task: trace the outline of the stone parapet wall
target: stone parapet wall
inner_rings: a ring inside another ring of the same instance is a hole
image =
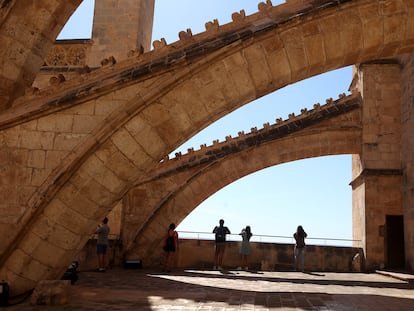
[[[338,272],[361,271],[362,267],[360,259],[355,255],[363,253],[358,248],[348,247],[322,246],[316,245],[307,245],[305,257],[305,270],[312,271],[334,271]],[[252,251],[249,257],[249,269],[258,270],[267,270],[271,271],[290,270],[294,268],[293,264],[294,260],[294,244],[251,242]],[[180,249],[176,257],[176,267],[183,268],[188,268],[190,267],[211,269],[213,264],[214,250],[214,241],[181,239],[180,242]],[[230,241],[227,246],[223,262],[223,267],[231,269],[236,268],[240,265],[240,256],[239,251],[241,242],[235,241]],[[148,265],[143,262],[144,267]]]
[[[308,245],[306,249],[305,262],[305,270],[310,271],[328,271],[341,272],[364,271],[362,248],[350,247],[330,246]],[[255,270],[276,271],[293,270],[293,254],[294,248],[293,244],[251,242],[252,252],[249,258],[249,269]],[[174,267],[181,269],[211,269],[213,265],[214,253],[214,241],[210,240],[179,239],[179,250],[176,254]],[[80,271],[91,270],[96,269],[97,261],[96,252],[96,240],[89,240],[89,241],[78,258]],[[240,264],[240,259],[239,250],[241,242],[235,241],[228,241],[223,262],[223,268],[236,269]],[[120,257],[122,253],[122,244],[120,241],[112,240],[109,247],[108,256],[109,264],[113,266],[121,266],[125,259]],[[161,268],[164,254],[161,248],[159,250],[159,260],[147,262],[144,258],[127,258],[127,260],[141,260],[144,268]]]

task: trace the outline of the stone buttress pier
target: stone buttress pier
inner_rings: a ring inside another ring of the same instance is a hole
[[[387,242],[396,234],[403,235],[402,227],[394,224],[398,222],[402,223],[402,181],[401,158],[401,122],[400,111],[401,103],[400,88],[401,70],[398,60],[365,63],[357,66],[357,83],[363,99],[362,113],[362,152],[358,155],[353,155],[352,166],[353,181],[351,183],[353,191],[353,238],[361,241],[365,254],[366,262],[364,267],[368,270],[386,267],[401,266],[401,261],[404,261],[404,246],[402,241],[397,245],[395,240],[391,243]]]
[[[414,156],[413,158],[414,148],[413,136],[414,130],[414,115],[413,111],[414,105],[414,91],[413,87],[414,83],[414,59],[411,54],[400,58],[402,66],[401,94],[401,129],[402,133],[401,138],[401,151],[403,178],[402,180],[403,188],[403,197],[402,206],[404,213],[404,231],[405,253],[406,262],[405,263],[405,268],[412,271],[414,268],[414,207],[413,203],[414,199]]]
[[[101,61],[112,56],[117,61],[127,58],[128,52],[135,51],[142,53],[150,50],[151,44],[154,9],[155,0],[122,1],[114,0],[100,0],[95,2],[94,19],[93,23],[92,36],[93,44],[90,53],[87,58],[88,66],[93,67],[100,66]]]

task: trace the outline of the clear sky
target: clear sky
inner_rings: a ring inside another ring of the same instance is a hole
[[[351,177],[351,155],[343,155],[309,159],[283,164],[254,173],[239,180],[224,188],[206,200],[189,215],[178,227],[178,231],[210,232],[222,217],[232,233],[239,233],[243,227],[250,224],[253,234],[260,235],[291,236],[298,225],[302,225],[310,238],[352,239],[352,194],[350,185]],[[302,108],[312,109],[315,103],[325,104],[327,98],[337,99],[340,93],[347,93],[352,77],[351,67],[334,71],[291,85],[259,99],[241,108],[210,126],[181,146],[176,151],[186,152],[187,148],[199,149],[200,144],[210,145],[215,138],[223,141],[227,135],[237,136],[238,131],[250,132],[251,127],[262,128],[264,123],[275,123],[276,117],[286,119],[289,113],[293,112],[298,115]],[[191,28],[193,35],[205,30],[205,22],[217,19],[221,25],[231,21],[231,14],[244,9],[247,15],[257,12],[257,4],[261,1],[247,0],[210,0],[206,1],[184,0],[156,0],[153,34],[153,41],[164,37],[168,44],[177,41],[179,31]],[[85,0],[60,34],[58,39],[91,38],[94,0]],[[350,243],[343,243],[309,239],[307,243],[320,244],[350,245]],[[274,6],[283,1],[272,0]],[[281,239],[285,242],[292,241]]]

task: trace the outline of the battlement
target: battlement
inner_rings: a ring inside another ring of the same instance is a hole
[[[315,1],[307,0],[292,0],[273,7],[271,0],[258,3],[258,11],[250,15],[246,15],[244,10],[232,13],[232,22],[220,26],[217,19],[205,23],[205,31],[194,36],[191,29],[183,30],[178,33],[178,41],[168,44],[164,37],[153,41],[153,50],[145,52],[142,46],[137,49],[126,52],[127,59],[117,60],[110,55],[100,61],[102,67],[90,67],[85,61],[86,50],[77,45],[65,44],[56,45],[46,59],[43,70],[52,71],[46,67],[56,67],[61,74],[62,69],[66,64],[78,73],[80,77],[69,79],[64,78],[64,85],[49,82],[50,86],[43,89],[29,88],[26,92],[26,96],[13,104],[15,106],[30,99],[32,95],[41,96],[53,95],[62,88],[75,87],[87,80],[97,88],[97,81],[104,79],[116,80],[121,79],[137,79],[143,76],[153,74],[161,70],[166,70],[175,65],[220,49],[233,43],[246,40],[256,35],[273,29],[285,23],[292,22],[304,15],[316,11],[338,5],[349,0],[338,1],[328,0]],[[79,90],[75,96],[85,95],[85,91]]]
[[[257,28],[263,28],[272,27],[287,22],[312,11],[325,7],[334,6],[346,1],[321,0],[317,2],[310,0],[288,0],[281,4],[274,6],[271,0],[266,0],[266,2],[261,2],[257,4],[258,11],[250,15],[246,15],[245,11],[233,12],[231,15],[232,22],[220,25],[217,19],[205,22],[205,31],[201,33],[194,35],[190,28],[183,30],[178,33],[178,40],[168,44],[164,38],[157,39],[152,42],[153,50],[145,53],[142,45],[137,49],[126,51],[125,56],[128,58],[141,58],[143,54],[152,59],[158,54],[170,54],[183,47],[191,45],[197,42],[201,42],[209,37],[216,37],[230,32],[234,33],[235,30],[244,28],[248,26],[252,27],[252,32]],[[46,58],[44,67],[74,67],[91,66],[86,63],[85,47],[79,47],[79,41],[83,41],[88,49],[93,43],[89,40],[59,40],[51,50]],[[102,65],[104,61],[112,55],[108,55],[106,59],[100,61]],[[263,21],[264,17],[267,20]]]
[[[159,162],[163,166],[170,166],[178,167],[182,164],[185,166],[193,162],[198,164],[205,158],[218,158],[230,152],[234,152],[264,143],[268,141],[283,137],[287,135],[322,121],[350,111],[360,107],[361,101],[360,93],[355,93],[347,96],[343,93],[338,95],[338,99],[334,100],[331,98],[327,99],[325,104],[315,103],[313,109],[309,110],[305,108],[301,110],[301,115],[296,115],[293,113],[289,114],[287,119],[277,118],[273,124],[265,123],[262,128],[252,127],[249,133],[242,131],[239,132],[237,137],[226,136],[223,141],[218,140],[213,140],[211,145],[204,144],[200,145],[200,149],[189,148],[185,154],[179,152],[175,153],[175,157],[170,159],[168,155]]]
[[[191,29],[182,30],[178,34],[179,40],[168,45],[164,37],[157,40],[153,41],[154,52],[164,52],[168,49],[172,50],[177,49],[182,46],[187,46],[192,43],[196,42],[200,42],[211,35],[215,38],[230,32],[234,34],[237,29],[242,29],[248,26],[252,32],[259,30],[263,30],[270,27],[276,27],[281,24],[291,21],[305,14],[325,8],[338,5],[349,0],[338,1],[328,0],[315,1],[309,0],[289,0],[281,4],[274,6],[271,0],[266,0],[266,2],[261,2],[257,4],[258,11],[250,15],[246,15],[244,10],[232,13],[231,17],[232,21],[226,24],[220,25],[217,19],[205,22],[205,32],[194,35]],[[237,34],[233,36],[237,39]]]

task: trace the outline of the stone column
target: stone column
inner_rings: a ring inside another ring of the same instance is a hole
[[[130,51],[143,49],[143,51],[149,51],[151,46],[152,29],[153,25],[154,6],[155,0],[100,0],[95,2],[94,18],[93,23],[92,36],[93,44],[89,55],[87,61],[88,66],[93,67],[100,66],[101,61],[112,56],[118,61],[125,59]]]
[[[411,54],[401,58],[402,68],[402,79],[401,94],[402,103],[401,107],[402,125],[402,136],[401,140],[402,150],[403,188],[404,231],[405,252],[406,264],[406,269],[413,271],[414,269],[414,135],[413,137],[414,129],[414,59],[413,54]]]
[[[353,188],[353,231],[354,239],[360,239],[365,253],[365,267],[368,271],[386,266],[387,257],[385,243],[385,235],[386,215],[402,215],[401,166],[400,154],[401,150],[400,141],[401,137],[400,122],[400,66],[397,60],[387,62],[382,61],[363,64],[358,67],[357,72],[358,80],[357,84],[363,98],[362,117],[362,154],[353,156],[353,180],[351,184]]]

